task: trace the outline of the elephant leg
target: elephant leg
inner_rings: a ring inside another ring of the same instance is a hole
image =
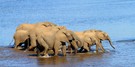
[[[102,51],[105,52],[105,50],[100,42],[99,46],[100,46]]]
[[[35,38],[31,39],[31,44],[28,49],[29,50],[31,50],[36,47],[36,42],[37,42]]]
[[[97,43],[98,47],[101,47],[99,48],[103,51],[101,52],[105,52],[105,50],[102,45],[101,43]]]
[[[83,47],[85,50],[85,52],[89,52],[90,51],[89,48],[88,44],[85,42]]]
[[[48,55],[49,57],[48,52],[49,48],[47,44],[46,46],[42,46],[45,47],[44,51],[43,52],[43,56],[47,57]]]
[[[58,55],[58,51],[61,43],[62,42],[56,41],[54,45],[54,51],[56,57]]]
[[[75,55],[77,53],[78,47],[76,43],[76,41],[72,41],[71,43],[72,45],[75,49]]]
[[[56,47],[54,48],[55,56],[59,55],[58,54],[58,47]]]
[[[48,53],[49,47],[45,41],[41,38],[39,38],[37,39],[38,45],[42,45],[44,48],[43,52],[43,56],[48,57],[49,56]]]
[[[99,46],[100,45],[96,44],[96,51],[98,54],[98,50]]]
[[[35,49],[38,57],[42,55],[40,55],[40,50],[36,47]]]
[[[66,56],[66,45],[63,45],[62,50],[64,56]]]
[[[71,45],[68,45],[68,49],[70,53],[71,54],[72,54],[72,50]]]

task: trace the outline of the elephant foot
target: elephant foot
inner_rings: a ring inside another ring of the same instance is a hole
[[[41,55],[39,54],[37,54],[37,57],[41,57]]]
[[[100,52],[98,51],[92,51],[96,54],[98,54]]]
[[[29,50],[27,49],[25,50],[23,51],[26,52]]]
[[[102,51],[104,53],[107,51]]]
[[[63,54],[63,56],[66,56],[66,54]]]
[[[46,55],[40,57],[45,58],[50,58],[51,56],[50,57],[47,53]]]

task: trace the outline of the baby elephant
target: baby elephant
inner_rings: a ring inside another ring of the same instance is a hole
[[[77,32],[75,33],[79,36],[77,37],[81,37],[80,38],[83,42],[83,46],[80,50],[81,52],[84,48],[86,51],[90,51],[91,50],[90,47],[91,46],[95,44],[96,46],[96,50],[98,53],[98,49],[101,48],[102,51],[105,52],[105,50],[102,45],[101,41],[106,40],[108,40],[111,46],[115,49],[114,46],[113,46],[109,36],[108,35],[108,34],[100,30],[87,30],[83,32]]]

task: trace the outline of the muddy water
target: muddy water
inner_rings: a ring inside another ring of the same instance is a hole
[[[39,57],[41,58],[36,57],[36,54],[33,52],[25,52],[20,50],[16,50],[11,48],[3,47],[0,48],[0,66],[3,67],[27,67],[25,66],[30,67],[30,66],[35,67],[134,67],[135,65],[135,52],[134,50],[135,46],[135,42],[133,41],[125,42],[126,41],[122,42],[113,42],[115,47],[117,48],[115,50],[111,48],[107,42],[106,42],[103,44],[106,50],[106,52],[104,53],[99,53],[97,54],[93,52],[85,53],[79,53],[76,55],[72,54],[68,54],[67,52],[67,56],[63,57],[65,56],[59,56],[61,55],[57,56],[48,58],[43,58]],[[93,46],[93,50],[95,49]]]

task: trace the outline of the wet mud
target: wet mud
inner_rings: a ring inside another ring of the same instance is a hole
[[[116,48],[117,49],[112,49],[108,43],[106,41],[103,45],[106,50],[106,52],[104,53],[97,53],[91,52],[85,53],[81,53],[75,54],[77,55],[67,53],[67,56],[61,56],[63,55],[56,56],[52,56],[49,58],[37,57],[35,53],[33,52],[25,52],[21,50],[17,50],[12,48],[4,47],[0,47],[0,67],[30,67],[30,66],[35,67],[134,67],[135,65],[135,48],[134,50],[135,46],[135,42],[133,41],[121,42],[117,41],[119,42],[113,42],[113,43]],[[95,49],[93,46],[93,50]]]

